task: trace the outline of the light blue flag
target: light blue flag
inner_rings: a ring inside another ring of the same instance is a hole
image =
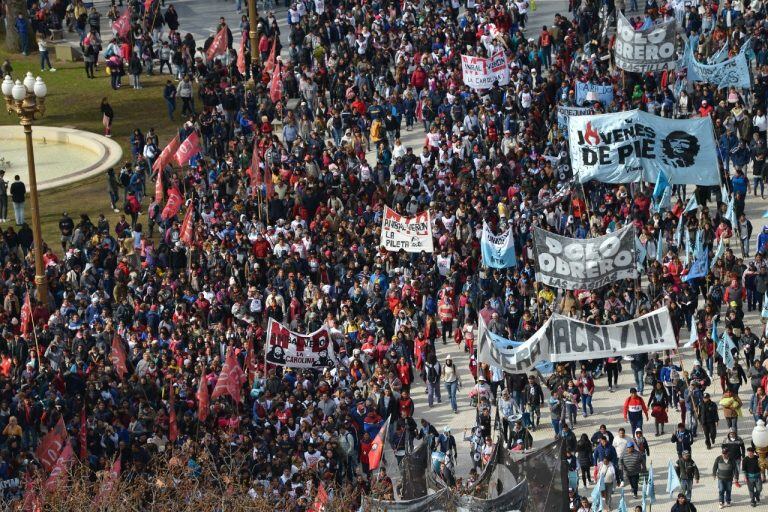
[[[695,195],[692,195],[687,204],[683,212],[685,214],[697,210],[699,205]]]
[[[675,242],[678,248],[678,253],[682,244],[683,234],[683,215],[681,215],[678,222],[674,237],[675,238]]]
[[[637,256],[636,260],[637,264],[638,272],[642,272],[647,255],[647,248],[640,241],[636,236],[635,243],[635,247]]]
[[[724,342],[718,345],[718,353],[721,357],[725,365],[728,369],[732,369],[734,365],[734,360],[733,355],[731,351]]]
[[[708,274],[709,270],[708,259],[708,254],[704,254],[704,257],[695,259],[688,272],[682,279],[685,282],[698,278],[704,277]]]
[[[646,512],[646,507],[648,503],[647,486],[647,481],[645,482],[641,482],[641,508],[642,512]]]
[[[656,255],[656,260],[661,263],[663,259],[663,257],[665,250],[665,240],[663,236],[663,230],[659,230],[659,234],[657,242]]]
[[[707,63],[708,65],[718,64],[724,61],[728,58],[729,46],[729,42],[726,38],[724,45],[714,54],[708,58]]]
[[[767,291],[764,296],[764,302],[761,313],[761,317],[764,318],[768,318],[768,291]]]
[[[625,496],[625,491],[623,487],[620,492],[620,498],[618,508],[618,512],[628,512]]]
[[[691,242],[690,232],[687,228],[684,232],[685,238],[685,254],[684,261],[686,268],[689,264],[689,257],[693,252],[693,248]]]
[[[696,233],[695,245],[694,250],[694,258],[698,258],[704,253],[705,249],[703,241],[703,231],[700,227]]]
[[[497,350],[502,353],[507,353],[524,344],[524,342],[510,340],[490,331],[485,331],[486,334],[493,343]],[[544,360],[543,360],[536,363],[535,368],[543,375],[549,375],[554,373],[554,363]]]
[[[722,344],[726,346],[728,350],[732,350],[736,349],[736,346],[733,340],[727,332],[728,331],[724,331],[724,333],[721,338],[718,344]]]
[[[677,489],[681,487],[681,483],[673,464],[671,460],[668,463],[668,470],[666,491],[670,497],[673,497],[674,493]]]
[[[487,224],[484,222],[481,240],[481,247],[482,263],[486,266],[492,268],[502,268],[513,267],[517,265],[513,235],[511,229],[505,233],[497,236],[493,234]]]
[[[720,198],[722,202],[726,203],[727,202],[730,195],[726,184],[722,182],[720,186],[721,190],[720,192],[721,196]]]
[[[737,226],[737,221],[735,211],[734,201],[734,197],[732,195],[728,202],[727,209],[725,214],[725,218],[730,222],[732,229],[736,230]]]
[[[763,213],[762,218],[768,218],[768,209],[767,211]]]
[[[723,255],[725,251],[725,248],[723,239],[721,238],[714,255],[710,266],[710,270],[714,267],[717,262]]]
[[[692,348],[698,340],[698,333],[697,328],[696,328],[694,323],[692,323],[692,326],[690,330],[690,334],[688,342],[684,344],[682,348]]]
[[[652,198],[657,201],[661,200],[665,191],[670,185],[669,179],[667,175],[664,171],[660,171],[652,194]]]
[[[655,488],[654,475],[654,471],[652,463],[649,468],[647,484],[647,495],[649,499],[651,504],[654,504],[656,501]]]
[[[601,475],[600,478],[593,488],[591,495],[591,510],[594,512],[598,512],[603,510],[602,496],[601,492],[604,487],[604,475]]]
[[[717,332],[717,320],[713,320],[711,336],[712,341],[713,340],[718,340],[719,338]]]

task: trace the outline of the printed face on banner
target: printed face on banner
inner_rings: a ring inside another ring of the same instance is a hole
[[[595,289],[621,279],[636,277],[635,242],[635,231],[633,226],[627,226],[618,232],[591,239],[573,239],[554,234],[538,228],[534,230],[537,264],[537,279],[550,286],[568,289]]]
[[[267,361],[272,364],[280,365],[298,368],[320,368],[325,367],[334,360],[331,356],[332,350],[330,335],[327,329],[323,328],[311,334],[303,335],[289,330],[278,322],[271,319],[268,334],[268,342]]]

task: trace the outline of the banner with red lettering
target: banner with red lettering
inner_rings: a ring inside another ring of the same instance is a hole
[[[112,25],[112,28],[116,35],[117,35],[121,38],[125,38],[128,34],[130,30],[131,26],[131,22],[130,9],[126,8],[120,16],[120,17],[116,19]]]
[[[68,437],[65,425],[62,416],[58,421],[54,426],[42,439],[36,451],[36,456],[46,472],[51,472]]]
[[[161,217],[164,221],[174,217],[180,210],[184,200],[177,188],[173,187],[168,190],[168,197],[167,202],[161,213]]]
[[[302,334],[291,331],[284,325],[270,317],[267,330],[267,352],[266,357],[267,363],[294,368],[325,368],[331,363],[335,364],[336,360],[334,352],[334,348],[328,328],[324,325],[315,332],[308,334]]]
[[[193,131],[180,145],[175,153],[175,157],[178,164],[181,166],[187,165],[190,159],[201,151],[201,148],[198,133]]]
[[[226,52],[228,45],[227,27],[223,26],[217,33],[208,49],[206,53],[207,60],[210,61],[214,59],[217,55],[222,55]]]
[[[158,172],[162,169],[171,161],[171,159],[176,153],[179,148],[180,144],[178,133],[166,146],[158,157],[153,164],[152,170]]]
[[[215,399],[223,395],[228,394],[234,399],[236,403],[240,403],[242,399],[241,394],[241,389],[242,385],[245,381],[245,376],[243,371],[238,362],[233,349],[230,347],[228,350],[225,362],[220,373],[213,392],[210,399]]]
[[[382,225],[380,245],[388,251],[397,252],[401,250],[412,253],[419,253],[423,251],[427,253],[434,253],[431,219],[429,211],[422,212],[413,217],[406,217],[385,206],[384,216],[382,218]]]

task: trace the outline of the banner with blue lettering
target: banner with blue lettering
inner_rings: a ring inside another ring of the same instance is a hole
[[[687,80],[691,82],[706,82],[714,85],[719,89],[734,87],[749,89],[751,86],[751,81],[749,65],[746,53],[743,48],[736,56],[724,61],[714,64],[704,64],[697,61],[693,53],[693,47],[689,44],[686,48],[683,64],[687,67]]]
[[[557,120],[559,129],[567,135],[568,121],[571,116],[586,115],[591,115],[595,113],[594,109],[591,107],[582,107],[564,106],[560,105],[557,110]]]
[[[614,91],[612,85],[605,85],[580,82],[576,82],[575,93],[576,104],[582,106],[586,101],[593,105],[594,101],[588,100],[587,97],[588,93],[595,93],[597,99],[603,106],[607,107],[614,99]]]
[[[689,184],[704,186],[715,186],[720,184],[716,146],[711,118],[670,119],[637,110],[598,115],[574,116],[569,118],[568,136],[572,168],[581,184],[593,180],[616,184],[643,181],[655,183],[661,170],[665,171],[672,185]]]
[[[513,267],[517,265],[514,242],[511,229],[505,233],[497,236],[492,233],[489,226],[484,221],[481,239],[481,252],[483,265],[492,268],[502,268]]]

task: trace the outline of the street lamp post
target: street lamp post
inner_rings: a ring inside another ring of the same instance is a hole
[[[47,94],[47,87],[41,77],[34,78],[31,72],[28,72],[23,82],[19,80],[13,81],[10,76],[6,75],[2,84],[2,90],[8,113],[13,113],[17,115],[24,130],[26,142],[34,244],[35,272],[35,282],[38,299],[43,307],[47,308],[48,302],[48,290],[47,281],[44,273],[42,239],[35,165],[32,137],[32,124],[37,114],[44,115],[45,109],[45,98]]]
[[[248,4],[249,33],[251,60],[250,66],[252,71],[258,54],[257,27],[256,0],[247,0]],[[257,83],[255,77],[251,76],[251,80],[253,84]]]
[[[762,472],[768,471],[768,429],[763,420],[758,419],[751,435],[753,443],[759,455],[759,465]]]

